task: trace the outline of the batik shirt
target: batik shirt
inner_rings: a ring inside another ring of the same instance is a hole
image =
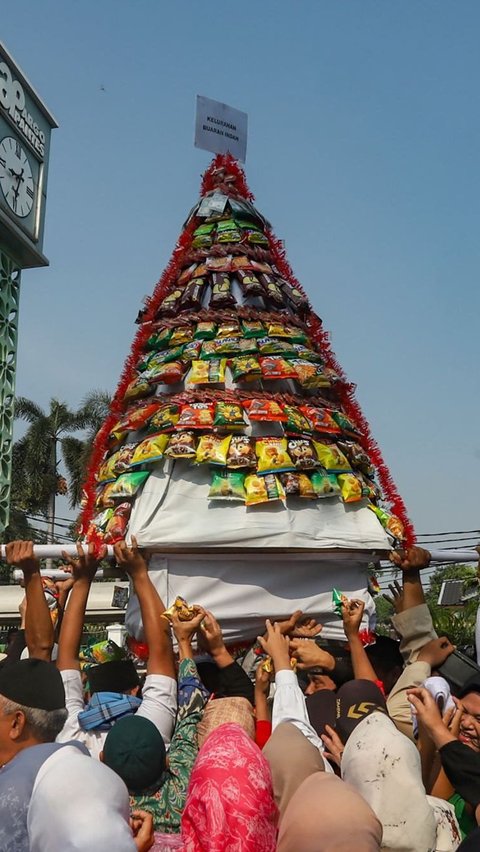
[[[165,774],[165,779],[158,790],[149,794],[131,796],[131,808],[145,810],[153,815],[155,830],[164,833],[179,833],[182,812],[184,808],[191,771],[198,752],[197,725],[202,718],[204,706],[210,695],[201,683],[195,663],[192,659],[185,659],[180,662],[178,680],[178,709],[177,718],[168,756],[169,767]]]

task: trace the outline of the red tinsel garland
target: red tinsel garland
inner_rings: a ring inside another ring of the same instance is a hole
[[[407,547],[413,545],[415,541],[415,533],[414,528],[408,516],[406,508],[382,455],[380,448],[372,436],[369,425],[354,395],[355,385],[349,383],[331,347],[328,333],[324,331],[321,321],[317,315],[311,309],[311,314],[307,318],[307,323],[312,341],[318,346],[327,366],[332,368],[339,376],[342,381],[338,384],[338,395],[341,401],[345,412],[358,428],[361,433],[362,437],[359,441],[366,450],[378,473],[378,478],[385,497],[390,504],[392,512],[399,518],[403,525],[405,536],[405,543]],[[295,277],[286,257],[283,245],[270,230],[268,234],[273,260],[279,272],[291,285],[299,290],[308,299],[301,285]]]
[[[253,202],[254,196],[249,189],[244,172],[237,161],[233,158],[231,154],[217,154],[213,161],[203,175],[201,187],[201,194],[202,196],[216,189],[219,189],[227,194],[237,195]],[[227,176],[232,180],[232,184],[223,184],[219,175],[220,170],[224,170]]]

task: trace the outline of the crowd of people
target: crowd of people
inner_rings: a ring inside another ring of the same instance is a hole
[[[341,605],[347,644],[326,647],[321,640],[321,624],[297,611],[286,621],[266,622],[266,631],[240,660],[227,649],[216,616],[197,604],[187,615],[167,610],[149,576],[147,562],[134,541],[114,545],[116,561],[129,577],[140,606],[148,658],[145,678],[129,656],[84,667],[81,649],[89,591],[103,553],[78,546],[78,559],[68,558],[70,572],[57,597],[63,601],[57,617],[53,618],[31,541],[7,544],[8,563],[23,571],[25,589],[24,628],[11,636],[6,656],[0,663],[0,852],[179,850],[186,852],[366,852],[383,849],[404,852],[466,852],[480,846],[480,678],[474,677],[451,697],[449,685],[436,672],[455,649],[446,637],[436,637],[419,576],[430,555],[417,547],[391,554],[404,580],[393,588],[395,638],[380,637],[365,647],[361,633],[364,603],[344,598]]]

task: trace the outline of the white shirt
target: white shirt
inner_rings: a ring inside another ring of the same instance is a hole
[[[325,765],[326,771],[333,771],[330,765],[323,755],[324,747],[323,741],[319,737],[310,722],[306,705],[305,696],[300,688],[296,674],[290,670],[285,669],[277,672],[275,678],[275,691],[272,714],[272,733],[280,723],[287,722],[294,724],[315,747],[321,752]]]
[[[118,852],[136,852],[136,847],[129,824],[129,795],[123,780],[105,765],[83,754],[74,746],[67,746],[57,751],[45,761],[38,773],[33,790],[27,817],[27,823],[31,852],[92,852],[96,850],[114,850]]]
[[[144,686],[142,690],[142,702],[136,714],[153,722],[162,736],[168,751],[174,727],[177,708],[177,681],[167,676],[156,674],[151,674],[146,677]],[[108,731],[84,731],[78,721],[78,714],[85,709],[80,671],[70,669],[61,671],[65,692],[68,716],[64,727],[56,739],[57,742],[66,742],[74,740],[84,743],[92,756],[98,759],[103,748]]]

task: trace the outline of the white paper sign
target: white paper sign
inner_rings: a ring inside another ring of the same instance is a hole
[[[222,103],[197,95],[197,103],[195,133],[195,146],[214,153],[225,153],[229,152],[238,160],[245,163],[247,140],[247,126],[248,118],[247,114]]]

